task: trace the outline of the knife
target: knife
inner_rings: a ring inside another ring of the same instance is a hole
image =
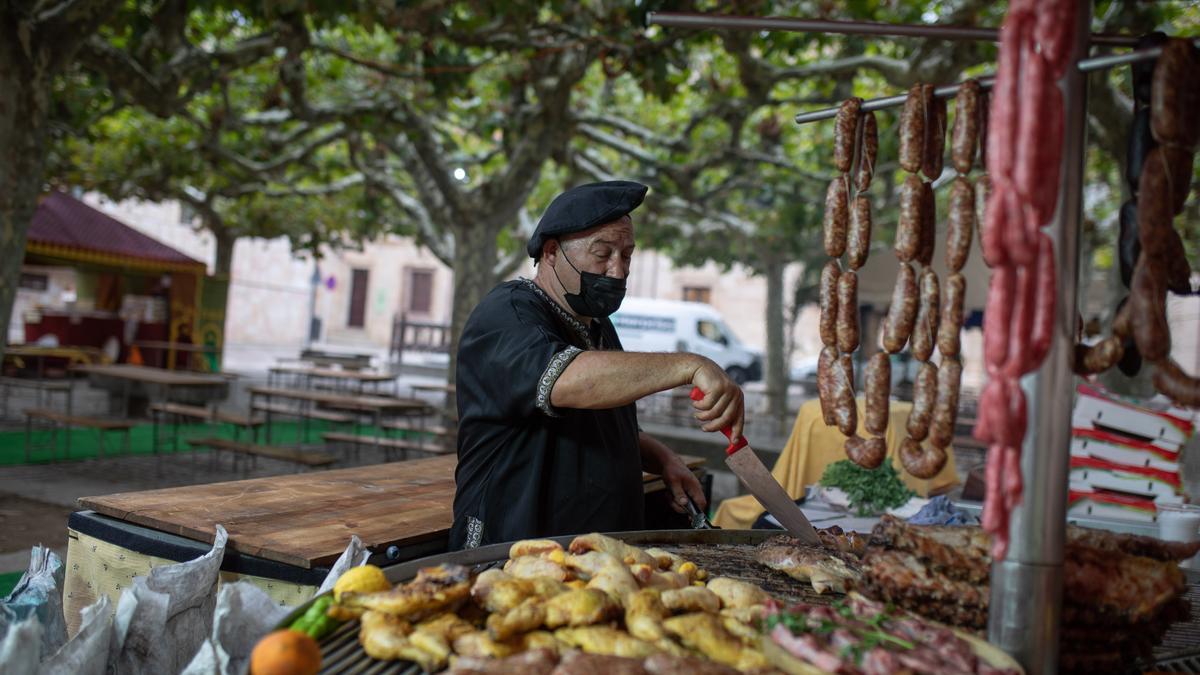
[[[748,440],[743,436],[737,443],[731,442],[726,449],[726,463],[755,497],[782,525],[791,534],[806,543],[818,546],[822,545],[818,534],[803,512],[795,503],[748,445]],[[698,387],[694,387],[689,397],[694,401],[703,400],[704,394]],[[728,426],[720,430],[728,439],[732,433],[732,428]]]

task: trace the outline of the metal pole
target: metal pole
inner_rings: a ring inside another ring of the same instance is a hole
[[[1028,400],[1030,422],[1022,450],[1023,501],[1013,513],[1010,522],[1010,545],[1006,560],[992,563],[988,639],[1017,659],[1029,675],[1056,673],[1062,608],[1063,568],[1070,436],[1075,382],[1071,365],[1076,323],[1080,226],[1082,217],[1082,190],[1086,143],[1087,76],[1076,68],[1068,68],[1060,83],[1064,97],[1064,131],[1060,191],[1056,216],[1046,231],[1054,242],[1058,279],[1054,328],[1050,352],[1039,370],[1021,380]],[[1079,3],[1073,61],[1078,61],[1088,53],[1087,36],[1091,18],[1091,3]]]
[[[646,24],[685,28],[827,33],[897,37],[935,38],[950,40],[967,40],[998,41],[999,29],[930,24],[901,25],[872,22],[804,19],[784,17],[751,17],[728,15],[670,12],[649,12]],[[1137,36],[1105,34],[1090,35],[1092,45],[1133,46],[1138,40]]]
[[[907,93],[898,95],[867,100],[862,104],[860,111],[865,112],[875,111],[902,105],[907,97]],[[795,122],[799,124],[835,118],[840,107],[831,107],[797,114],[794,118]],[[947,98],[955,96],[962,84],[953,84],[935,88],[934,95],[940,98]],[[977,80],[982,90],[989,90],[994,84],[994,76],[985,76]]]

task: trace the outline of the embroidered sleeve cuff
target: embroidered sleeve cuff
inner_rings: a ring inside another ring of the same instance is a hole
[[[553,408],[550,402],[551,391],[559,378],[566,368],[582,350],[574,346],[570,346],[553,356],[539,380],[536,397],[536,407],[550,417],[558,417],[562,416]]]

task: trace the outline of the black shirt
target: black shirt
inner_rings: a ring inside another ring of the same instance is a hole
[[[523,279],[500,284],[488,294],[467,319],[459,345],[456,386],[459,422],[454,521],[450,534],[451,550],[527,538],[586,532],[641,529],[643,525],[643,485],[635,405],[603,410],[559,409],[549,403],[550,392],[561,373],[579,352],[589,349],[621,349],[615,330],[608,318],[594,320],[590,328],[584,327],[531,281]]]

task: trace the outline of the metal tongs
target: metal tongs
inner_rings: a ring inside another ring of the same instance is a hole
[[[712,524],[709,520],[706,514],[697,507],[689,496],[686,501],[686,506],[690,519],[690,525],[692,529],[720,529]]]

